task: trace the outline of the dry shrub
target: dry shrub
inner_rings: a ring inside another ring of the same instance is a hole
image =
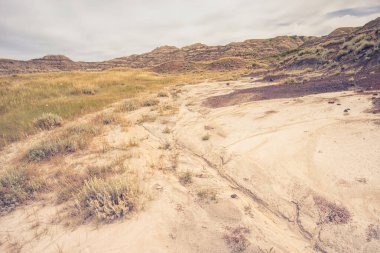
[[[157,97],[168,97],[168,93],[167,93],[163,91],[159,91],[161,92],[158,92]]]
[[[90,180],[92,178],[97,178],[106,179],[111,176],[118,174],[123,174],[127,169],[124,165],[125,157],[120,157],[111,163],[107,165],[97,166],[89,166],[85,171],[81,171],[76,169],[71,168],[64,170],[60,170],[54,175],[54,179],[58,182],[59,186],[60,186],[57,192],[57,203],[62,203],[67,201],[71,199],[74,195],[78,193],[78,189],[81,189],[86,181]]]
[[[124,102],[117,108],[117,111],[124,112],[130,112],[138,109],[142,106],[141,105],[140,101],[135,99],[131,99]]]
[[[45,184],[37,170],[25,167],[17,167],[19,168],[11,169],[7,170],[0,178],[0,215],[11,211],[15,209],[18,205],[22,204],[26,201],[34,198],[36,193],[44,189]]]
[[[338,205],[332,202],[331,202],[320,196],[314,196],[313,198],[315,204],[320,212],[321,220],[322,223],[330,223],[341,224],[345,224],[350,220],[351,216],[349,212],[346,208],[342,206],[338,206]]]
[[[78,150],[85,148],[92,137],[98,133],[98,129],[88,124],[80,124],[68,128],[63,131],[60,135],[54,136],[47,140],[41,142],[30,149],[25,156],[26,160],[31,161],[39,161],[49,159],[54,156],[61,154],[62,155],[72,153]]]
[[[210,139],[210,135],[209,134],[205,134],[207,135],[202,136],[202,141],[206,141]]]
[[[183,185],[187,185],[192,183],[193,181],[192,177],[192,173],[188,171],[184,173],[179,176],[179,182]]]
[[[139,182],[137,177],[131,177],[127,178],[113,178],[109,180],[105,180],[101,178],[92,178],[89,180],[85,181],[84,186],[76,196],[75,201],[75,207],[78,214],[85,220],[95,218],[99,221],[110,222],[120,218],[127,217],[133,213],[141,209],[141,197],[142,193],[140,189]]]
[[[58,127],[62,125],[62,118],[59,116],[55,114],[51,113],[43,113],[40,117],[35,120],[34,123],[35,127],[45,130],[54,129],[52,128]]]
[[[211,189],[202,189],[204,190],[200,190],[197,194],[199,200],[206,203],[215,202],[217,201],[217,192],[215,190]]]
[[[154,122],[156,120],[157,116],[152,114],[143,114],[140,119],[137,120],[137,124],[141,124],[147,122]]]
[[[158,108],[158,113],[162,116],[166,116],[175,114],[178,110],[178,108],[169,103],[165,103],[161,104]]]
[[[147,99],[142,102],[142,106],[147,107],[149,107],[157,105],[159,102],[159,100],[154,98],[149,98]]]
[[[112,124],[117,123],[121,120],[120,119],[115,113],[103,113],[99,115],[95,118],[95,121],[99,123],[104,125],[108,125]]]
[[[162,133],[167,134],[169,134],[171,132],[170,128],[166,127],[165,127],[162,132]]]
[[[226,232],[223,238],[226,243],[230,249],[232,253],[238,253],[242,252],[246,250],[250,244],[246,237],[250,232],[251,231],[247,228],[242,226],[240,226],[235,228],[227,227],[226,226],[227,234]]]
[[[366,230],[366,238],[367,242],[369,242],[373,240],[380,240],[380,229],[379,225],[369,224]]]

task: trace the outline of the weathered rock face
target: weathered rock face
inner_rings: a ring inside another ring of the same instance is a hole
[[[246,65],[244,60],[248,60],[280,53],[281,51],[294,49],[298,47],[310,38],[309,37],[285,36],[270,39],[250,40],[242,42],[231,43],[224,46],[209,46],[199,43],[181,48],[170,46],[164,46],[157,48],[150,52],[139,55],[133,55],[126,57],[117,58],[112,60],[100,62],[74,62],[67,57],[62,55],[50,55],[37,59],[26,61],[21,61],[4,59],[0,59],[0,74],[28,73],[32,72],[55,71],[80,70],[99,70],[117,67],[150,68],[154,70],[167,72],[174,71],[183,71],[192,70],[196,68],[194,63],[201,63],[197,65],[202,67],[203,62],[219,60],[223,58],[234,57],[242,58],[239,60],[229,60],[228,66],[233,69],[241,67]],[[209,66],[204,66],[207,68],[215,68],[219,69],[222,63],[218,62]]]
[[[63,55],[50,55],[37,59],[23,61],[0,59],[0,74],[28,73],[33,72],[79,70],[100,70],[118,67],[146,68],[159,72],[173,72],[203,69],[229,70],[251,66],[256,60],[275,56],[279,57],[281,67],[303,67],[307,66],[318,67],[330,64],[342,63],[368,65],[375,65],[380,63],[379,57],[380,17],[359,28],[344,27],[336,29],[327,36],[319,37],[291,36],[281,36],[269,39],[255,39],[230,43],[224,46],[209,46],[199,43],[179,48],[172,46],[164,46],[157,48],[150,52],[138,55],[133,55],[100,62],[75,62]]]

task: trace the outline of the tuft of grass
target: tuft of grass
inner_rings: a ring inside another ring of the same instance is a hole
[[[320,196],[314,196],[313,198],[315,205],[318,209],[320,213],[321,224],[322,223],[330,223],[341,224],[345,224],[350,220],[351,216],[351,215],[348,210],[344,207],[331,202],[324,198]]]
[[[145,107],[149,107],[154,106],[158,104],[159,104],[159,100],[154,98],[149,98],[147,99],[143,101],[142,101],[141,105]]]
[[[246,237],[250,232],[251,231],[247,228],[242,226],[240,226],[235,228],[227,227],[226,226],[227,233],[224,234],[223,238],[226,243],[230,249],[232,253],[238,253],[243,252],[247,249],[250,244]]]
[[[166,127],[165,127],[162,132],[162,133],[167,134],[169,134],[171,132],[170,128]]]
[[[143,114],[140,119],[138,119],[136,123],[139,124],[141,124],[147,122],[154,122],[156,120],[157,116],[152,114]]]
[[[40,161],[49,159],[57,155],[63,155],[71,153],[85,148],[93,136],[98,133],[97,129],[91,125],[87,124],[80,124],[68,128],[63,131],[60,135],[52,137],[39,143],[28,150],[27,154],[25,156],[26,160],[30,162],[35,161]]]
[[[35,198],[36,193],[44,189],[45,184],[40,175],[35,169],[24,167],[17,167],[19,168],[11,169],[7,170],[0,178],[0,214],[4,214],[14,210],[17,206],[22,204],[28,200]]]
[[[102,113],[96,117],[95,121],[104,125],[108,125],[113,124],[119,122],[119,117],[114,113]]]
[[[200,201],[208,203],[212,202],[216,202],[217,200],[217,192],[215,190],[211,189],[204,189],[197,192],[197,196]]]
[[[85,220],[94,218],[99,221],[106,222],[111,222],[117,219],[127,217],[141,209],[141,199],[142,192],[140,188],[139,182],[137,177],[121,178],[113,178],[109,180],[103,180],[105,179],[95,177],[85,182],[82,188],[75,198],[75,207],[78,214]]]
[[[184,173],[179,176],[179,182],[183,185],[187,185],[192,183],[193,181],[192,177],[192,173],[188,171]]]
[[[35,127],[36,127],[43,130],[49,130],[62,125],[62,118],[59,116],[55,114],[51,113],[43,113],[41,116],[36,119],[35,119],[34,123]]]
[[[130,112],[138,109],[142,106],[141,105],[140,101],[135,99],[131,99],[124,102],[117,108],[118,111],[123,112]]]
[[[209,140],[211,136],[208,134],[207,134],[202,137],[202,141],[208,141]]]
[[[161,91],[157,93],[157,97],[168,97],[168,93],[163,91]]]

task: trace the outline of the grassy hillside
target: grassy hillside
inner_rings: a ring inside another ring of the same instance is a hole
[[[118,100],[135,96],[142,93],[153,92],[158,90],[164,87],[184,83],[194,83],[209,77],[215,79],[228,79],[234,76],[236,73],[218,73],[212,72],[194,73],[190,73],[179,75],[162,75],[141,70],[119,69],[97,72],[65,72],[30,74],[6,76],[0,76],[0,148],[29,134],[34,133],[38,130],[34,125],[34,121],[45,113],[53,113],[58,115],[64,119],[71,119],[80,115],[98,110],[103,107]]]

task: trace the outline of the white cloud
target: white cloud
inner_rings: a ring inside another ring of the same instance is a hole
[[[191,1],[183,0],[82,0],[0,0],[0,58],[11,58],[26,59],[39,57],[46,54],[64,54],[76,60],[104,60],[149,51],[158,46],[168,44],[168,45],[183,46],[199,42],[212,45],[221,44],[253,38],[265,38],[281,35],[295,34],[300,35],[324,35],[341,26],[359,26],[380,15],[378,0],[323,0],[313,1],[291,0],[286,1],[280,0],[195,0]]]

